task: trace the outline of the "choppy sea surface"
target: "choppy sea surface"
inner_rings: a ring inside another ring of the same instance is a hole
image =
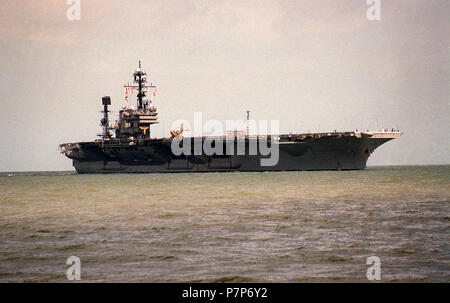
[[[70,172],[0,173],[0,282],[66,282],[67,258],[75,255],[81,259],[81,281],[120,282],[305,282],[329,281],[367,282],[368,256],[379,256],[381,263],[381,281],[450,282],[450,166],[433,166],[370,167],[362,171],[165,174],[136,174],[80,175]]]

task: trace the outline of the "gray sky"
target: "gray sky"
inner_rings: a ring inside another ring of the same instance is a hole
[[[380,128],[400,128],[406,135],[380,147],[369,161],[368,165],[403,164],[450,164],[449,111],[450,1],[402,0],[381,0],[381,21],[368,21],[366,0],[208,1],[81,0],[81,21],[70,21],[65,17],[68,6],[64,0],[6,1],[0,1],[0,86],[1,90],[0,133],[0,171],[72,170],[71,161],[58,153],[59,143],[92,140],[102,131],[99,125],[101,97],[106,94],[112,96],[113,119],[123,104],[123,84],[129,81],[139,59],[158,90],[154,103],[159,111],[161,124],[154,128],[154,135],[161,136],[164,124],[166,137],[171,121],[178,119],[192,120],[194,111],[202,111],[204,119],[244,119],[246,110],[250,110],[252,119],[279,119],[281,133],[334,130],[375,129],[377,119]]]

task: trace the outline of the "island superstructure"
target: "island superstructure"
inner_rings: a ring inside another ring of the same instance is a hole
[[[181,139],[183,135],[183,124],[179,131],[171,131],[171,138],[159,138],[151,137],[153,124],[159,123],[157,110],[147,95],[149,89],[154,91],[156,87],[147,81],[147,75],[140,63],[133,75],[133,84],[126,84],[124,88],[137,90],[137,101],[136,108],[123,107],[119,112],[119,118],[114,124],[110,124],[109,117],[111,99],[108,95],[102,98],[103,116],[101,123],[103,131],[95,141],[66,143],[60,145],[61,152],[73,161],[73,165],[78,173],[130,173],[175,172],[254,171],[344,170],[364,170],[368,159],[378,147],[388,141],[400,137],[402,133],[393,129],[389,130],[360,132],[361,131],[306,133],[257,136],[244,135],[224,136],[219,142],[224,145],[229,144],[245,147],[245,154],[197,154],[193,153],[177,155],[172,148],[172,141]],[[278,146],[279,159],[275,165],[267,166],[261,165],[261,159],[268,157],[259,153],[252,154],[249,147],[254,143],[258,144],[263,139]],[[191,140],[193,148],[196,142],[204,142],[211,139],[207,137],[184,137],[183,140]]]

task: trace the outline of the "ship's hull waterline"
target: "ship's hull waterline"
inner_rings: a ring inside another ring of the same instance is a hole
[[[279,152],[277,165],[265,166],[261,165],[261,158],[269,158],[274,155],[263,156],[259,153],[255,155],[249,154],[249,147],[254,139],[242,139],[245,149],[245,155],[226,155],[226,145],[230,143],[223,140],[223,150],[225,155],[191,155],[175,156],[171,149],[172,139],[165,138],[159,139],[150,139],[135,143],[127,140],[114,140],[71,143],[61,145],[64,154],[73,160],[73,165],[78,173],[120,173],[207,172],[258,171],[290,171],[313,170],[360,170],[365,169],[367,161],[376,148],[386,142],[403,135],[399,132],[369,132],[365,133],[355,132],[337,132],[333,133],[311,133],[279,136],[277,144]],[[234,152],[237,149],[238,140],[234,140]],[[195,145],[193,137],[191,146]],[[277,147],[271,145],[272,149]]]

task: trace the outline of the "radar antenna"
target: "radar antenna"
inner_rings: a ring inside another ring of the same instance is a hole
[[[136,89],[138,90],[137,99],[137,109],[144,109],[148,107],[149,101],[144,99],[147,95],[147,89],[152,88],[152,89],[156,89],[156,85],[155,87],[151,82],[149,86],[148,84],[147,86],[147,75],[145,71],[141,69],[141,61],[139,61],[139,63],[138,67],[134,73],[133,74],[134,78],[133,83],[134,81],[135,85],[132,85],[128,84],[123,86],[126,88],[131,88]]]

